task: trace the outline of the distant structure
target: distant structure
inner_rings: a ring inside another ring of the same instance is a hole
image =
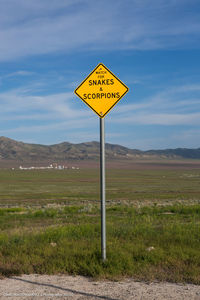
[[[67,166],[63,165],[58,165],[57,163],[53,163],[48,166],[39,166],[35,167],[37,166],[25,167],[19,166],[19,169],[22,170],[38,170],[53,169],[61,170],[66,169],[70,169]],[[81,168],[73,166],[70,168],[74,170],[78,170]],[[14,168],[11,169],[14,170]]]
[[[50,166],[44,167],[35,167],[33,166],[29,167],[25,167],[19,166],[19,169],[22,170],[26,170],[41,169],[53,169],[54,168],[51,164]]]

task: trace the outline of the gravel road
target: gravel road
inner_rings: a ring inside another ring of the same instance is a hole
[[[54,275],[40,275],[32,274],[34,275],[13,276],[13,277],[0,280],[0,299],[12,300],[39,299],[71,299],[75,300],[80,299],[87,299],[126,300],[130,299],[143,300],[160,300],[164,299],[183,300],[187,299],[194,300],[200,300],[200,286],[190,284],[182,285],[184,284],[161,283],[151,283],[139,282],[129,279],[117,282],[109,281],[95,281],[89,278],[78,276]]]

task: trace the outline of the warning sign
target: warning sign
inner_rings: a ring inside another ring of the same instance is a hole
[[[88,76],[78,87],[75,91],[75,94],[79,97],[102,119],[119,101],[128,91],[128,87],[121,81],[106,67],[101,63],[88,75]]]

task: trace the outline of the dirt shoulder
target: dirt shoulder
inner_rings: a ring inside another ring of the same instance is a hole
[[[20,299],[35,299],[74,299],[105,299],[110,300],[125,299],[123,300],[133,299],[150,300],[148,299],[160,300],[164,299],[183,300],[188,299],[193,300],[200,300],[200,286],[190,284],[182,285],[184,284],[161,283],[152,283],[148,284],[143,282],[137,282],[132,279],[127,279],[119,282],[105,281],[95,281],[89,278],[78,276],[54,275],[41,275],[31,274],[33,275],[14,276],[10,278],[6,278],[0,281],[0,299],[13,299],[11,300]]]

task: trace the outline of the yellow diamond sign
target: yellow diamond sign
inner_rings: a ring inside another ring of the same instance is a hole
[[[107,67],[100,63],[77,88],[74,93],[79,97],[101,118],[103,118],[119,101],[128,91],[128,87],[113,74]]]

